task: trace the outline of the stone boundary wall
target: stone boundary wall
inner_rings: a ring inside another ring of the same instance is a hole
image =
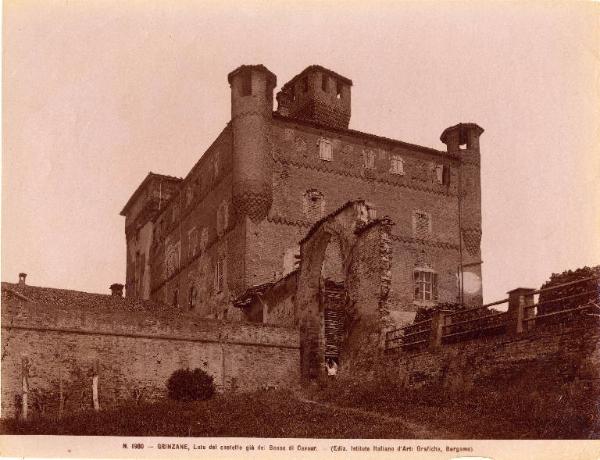
[[[151,314],[147,311],[91,311],[87,309],[34,303],[3,296],[2,315],[2,418],[19,415],[22,387],[23,364],[28,365],[28,404],[30,417],[43,413],[56,416],[62,401],[62,413],[92,408],[92,377],[98,374],[98,399],[101,408],[109,408],[131,401],[149,401],[165,395],[167,381],[172,372],[181,368],[202,368],[212,375],[219,391],[247,391],[267,387],[288,387],[299,383],[299,339],[297,330],[259,324],[226,322],[199,318],[182,314]]]
[[[399,350],[386,352],[369,371],[374,374],[398,381],[407,389],[428,385],[438,386],[442,394],[469,390],[477,386],[493,389],[497,391],[518,391],[519,384],[535,382],[535,386],[559,387],[563,385],[581,390],[600,386],[600,322],[586,318],[575,320],[566,324],[557,324],[540,327],[518,334],[508,334],[443,345],[439,348],[410,351]]]

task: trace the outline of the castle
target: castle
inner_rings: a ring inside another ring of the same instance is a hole
[[[277,94],[277,111],[272,111],[276,76],[262,65],[242,65],[227,76],[231,89],[231,120],[184,179],[149,172],[123,208],[127,246],[126,297],[146,299],[184,307],[200,316],[222,319],[245,319],[277,323],[275,316],[247,309],[249,295],[295,271],[298,265],[299,243],[315,223],[352,200],[363,199],[370,218],[387,215],[395,225],[390,237],[395,263],[390,266],[391,283],[388,302],[393,313],[408,316],[418,308],[459,301],[469,306],[481,305],[481,202],[479,138],[484,129],[470,122],[446,128],[441,135],[446,151],[425,147],[349,129],[352,80],[317,65],[310,66],[286,83]],[[334,237],[329,242],[322,275],[331,285],[343,289],[343,242]]]
[[[567,384],[576,392],[597,386],[600,361],[597,274],[538,290],[520,287],[509,291],[508,298],[482,306],[481,267],[480,126],[465,122],[446,129],[440,134],[447,151],[440,151],[349,129],[351,80],[319,66],[310,66],[283,86],[277,95],[278,109],[273,113],[274,75],[263,66],[242,66],[230,73],[232,119],[185,179],[149,173],[124,207],[127,253],[126,298],[122,297],[123,284],[112,284],[113,296],[27,285],[24,272],[16,284],[2,282],[2,417],[36,415],[115,407],[126,402],[164,398],[167,378],[180,368],[202,368],[213,377],[219,390],[251,391],[267,387],[287,388],[328,378],[325,365],[337,360],[341,376],[362,380],[388,376],[408,389],[432,384],[442,392],[460,391],[491,382],[495,388],[511,389],[521,376],[532,376],[549,387]],[[476,308],[451,310],[432,306],[450,301]],[[581,282],[589,283],[586,292],[560,291],[553,299],[549,293],[562,288],[581,290]],[[505,312],[488,308],[507,303]],[[427,319],[414,318],[419,308]]]

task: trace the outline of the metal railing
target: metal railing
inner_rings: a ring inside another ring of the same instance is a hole
[[[500,334],[505,333],[508,321],[508,312],[490,311],[489,307],[493,305],[500,305],[508,302],[508,298],[503,300],[484,305],[480,307],[458,311],[448,315],[444,315],[442,330],[442,341],[446,342],[460,340],[477,337],[484,335]]]
[[[520,333],[542,325],[568,322],[586,315],[600,318],[600,275],[590,277],[537,290],[519,290],[519,292],[511,292],[510,297],[477,307],[452,312],[436,310],[433,318],[391,330],[386,333],[385,350],[411,349],[424,345],[437,346],[448,343],[507,333]],[[594,280],[599,280],[597,288],[535,303],[535,296],[555,290],[588,282]],[[508,311],[498,311],[490,308],[508,303]],[[569,305],[576,299],[581,299],[576,306]],[[545,312],[546,309],[553,309],[553,305],[557,307],[556,311]]]
[[[389,350],[401,348],[411,348],[428,343],[431,333],[431,327],[432,319],[428,319],[423,321],[404,326],[387,332],[386,335],[385,348]]]
[[[531,304],[524,307],[525,312],[523,321],[528,324],[527,329],[531,329],[534,324],[539,325],[563,322],[591,312],[593,310],[600,310],[600,295],[597,290],[591,290],[541,302]],[[560,303],[569,300],[578,299],[582,299],[581,303],[575,307],[567,308],[560,308]],[[558,309],[544,313],[540,312],[541,307],[550,307],[558,306]]]

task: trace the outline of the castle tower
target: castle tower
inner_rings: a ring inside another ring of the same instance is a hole
[[[461,163],[460,171],[459,210],[461,245],[461,280],[462,300],[467,305],[474,306],[482,304],[481,255],[481,190],[479,137],[485,131],[475,123],[461,123],[445,129],[440,138],[442,142],[446,144],[448,152],[459,156]]]
[[[228,80],[231,87],[231,107],[233,142],[233,203],[238,216],[248,216],[254,221],[259,221],[265,218],[272,204],[272,161],[270,149],[270,138],[273,104],[273,91],[276,84],[276,76],[262,65],[242,65],[228,75]]]
[[[347,129],[349,124],[351,113],[351,90],[352,84],[351,80],[323,67],[317,65],[313,65],[308,67],[285,84],[277,95],[278,107],[277,112],[284,116],[315,122],[321,125]]]

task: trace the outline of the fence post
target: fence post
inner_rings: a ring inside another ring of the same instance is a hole
[[[26,421],[28,417],[28,381],[30,365],[29,360],[27,356],[22,356],[22,393],[21,404],[22,404],[21,411],[21,418]]]
[[[99,366],[99,362],[96,358],[93,363],[92,372],[92,388],[93,406],[95,411],[99,411],[100,409],[98,395],[98,382]]]
[[[525,307],[530,306],[534,304],[534,295],[535,289],[529,288],[517,288],[508,292],[509,298],[508,316],[509,318],[508,332],[514,334],[519,334],[529,327],[525,325],[524,319],[532,317],[534,313],[532,309],[525,309]]]
[[[429,343],[429,348],[434,349],[441,347],[444,330],[446,310],[435,310],[432,317],[431,328],[431,333]]]
[[[62,418],[64,409],[64,392],[63,383],[62,370],[62,366],[59,365],[59,370],[58,368],[59,376],[59,399],[58,418],[60,419]]]

